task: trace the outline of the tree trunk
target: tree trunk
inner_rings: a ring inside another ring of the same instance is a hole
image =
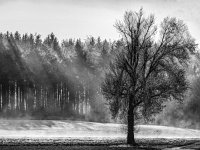
[[[133,104],[133,97],[130,96],[129,101],[128,116],[127,115],[128,123],[127,138],[127,144],[134,145],[136,145],[134,134],[134,115],[133,111],[134,109],[132,102]]]
[[[2,84],[0,84],[0,111],[2,111]]]

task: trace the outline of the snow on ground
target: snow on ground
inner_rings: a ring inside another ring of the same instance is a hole
[[[66,120],[66,121],[44,120],[0,120],[0,138],[55,138],[62,138],[77,137],[81,138],[88,137],[103,137],[101,138],[110,137],[122,137],[126,135],[123,133],[121,127],[124,126],[119,124],[103,123],[86,122],[80,121],[72,121]]]
[[[78,138],[82,139],[87,138],[125,138],[126,134],[124,129],[125,125],[120,124],[106,123],[84,122],[84,121],[55,120],[0,120],[0,138]],[[136,128],[136,138],[200,138],[200,130],[185,129],[172,127],[163,126],[149,125],[137,125]]]
[[[140,125],[136,127],[136,132],[138,132],[136,137],[141,138],[172,138],[170,139],[179,138],[200,138],[200,130],[187,129],[183,128],[178,128],[165,126],[149,125]]]

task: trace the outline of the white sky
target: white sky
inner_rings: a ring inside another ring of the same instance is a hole
[[[0,0],[0,32],[12,31],[13,32],[18,31],[21,33],[37,33],[41,34],[43,39],[48,33],[54,32],[59,39],[60,40],[68,38],[78,38],[85,39],[90,36],[105,38],[113,40],[119,38],[119,35],[116,30],[113,26],[116,20],[121,20],[125,11],[128,10],[138,11],[142,6],[146,15],[153,13],[155,16],[158,23],[166,16],[176,17],[183,20],[188,25],[190,32],[195,39],[200,43],[200,0]]]

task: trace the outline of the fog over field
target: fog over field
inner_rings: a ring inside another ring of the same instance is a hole
[[[30,146],[51,146],[53,150],[57,145],[62,146],[85,146],[87,148],[103,148],[122,148],[127,149],[131,148],[158,149],[174,147],[185,148],[190,144],[199,149],[200,142],[200,59],[199,47],[200,39],[200,16],[200,2],[193,0],[189,1],[185,0],[103,0],[0,0],[0,148],[8,149],[17,146],[23,150]]]
[[[109,138],[113,139],[118,138],[126,138],[126,128],[124,124],[108,123],[100,123],[90,122],[78,121],[58,120],[60,121],[52,120],[1,120],[0,125],[0,138],[38,138],[76,138],[82,138],[80,139],[89,138],[95,138],[100,139]],[[198,130],[187,129],[171,127],[164,126],[150,125],[138,125],[134,128],[136,128],[136,138],[172,138],[170,139],[177,138],[200,138],[200,131]]]
[[[5,120],[0,123],[0,130],[1,134],[0,137],[3,138],[74,138],[95,137],[100,138],[109,137],[113,138],[114,137],[124,137],[125,133],[123,131],[124,124],[104,123],[86,122],[82,121],[78,121],[50,120]]]
[[[110,149],[128,149],[131,147],[126,145],[126,125],[122,124],[110,123],[100,123],[80,121],[62,120],[4,120],[0,122],[0,141],[2,149],[18,149],[22,150],[27,148],[30,149],[34,149],[36,145],[38,149],[50,149],[48,148],[57,149],[65,148],[70,149],[84,149],[82,148],[91,149],[103,148]],[[136,139],[139,144],[144,145],[139,148],[152,149],[166,149],[170,147],[182,149],[194,148],[199,146],[198,142],[200,138],[200,130],[195,130],[163,126],[151,125],[138,125],[135,127],[136,131]]]

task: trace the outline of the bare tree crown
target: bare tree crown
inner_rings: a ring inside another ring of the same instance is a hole
[[[105,81],[102,85],[103,93],[110,103],[111,110],[115,116],[119,112],[126,112],[129,105],[133,105],[134,109],[140,109],[144,115],[148,116],[162,109],[162,101],[172,99],[182,100],[187,89],[187,82],[185,76],[185,72],[184,68],[187,64],[190,54],[195,52],[196,46],[194,39],[190,35],[187,27],[182,21],[175,18],[166,17],[162,22],[159,28],[155,25],[155,21],[154,14],[144,18],[143,10],[141,8],[139,12],[127,11],[124,16],[124,20],[116,22],[115,26],[118,32],[122,35],[124,44],[122,48],[117,50],[115,58],[111,61],[110,68],[106,75]],[[131,97],[134,101],[127,101]],[[156,37],[157,33],[159,34],[158,38]]]

